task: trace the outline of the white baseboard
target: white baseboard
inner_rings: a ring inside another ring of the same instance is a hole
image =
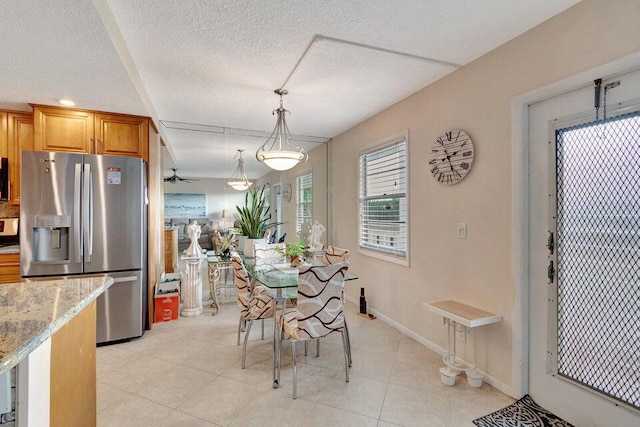
[[[399,323],[370,307],[368,307],[368,311],[376,316],[376,317],[405,335],[413,339],[424,346],[442,356],[446,355],[446,349],[423,337]],[[476,369],[483,374],[483,380],[488,384],[494,387],[504,393],[512,397],[517,398],[513,393],[512,387],[508,385],[480,369]],[[347,300],[359,307],[359,300],[351,296],[347,296]]]

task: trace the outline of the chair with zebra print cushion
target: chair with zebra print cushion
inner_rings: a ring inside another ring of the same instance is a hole
[[[341,248],[333,246],[328,246],[325,254],[323,260],[326,265],[330,265],[335,264],[349,260],[350,253],[348,249]],[[351,354],[349,333],[348,326],[345,318],[345,331],[347,338],[348,351],[349,361],[349,366],[351,366]],[[346,304],[346,297],[343,291],[343,304]],[[317,350],[319,353],[319,348]]]
[[[333,265],[323,266],[305,266],[300,269],[298,280],[297,306],[295,310],[284,315],[283,331],[286,336],[291,339],[293,359],[293,399],[297,398],[296,342],[300,341],[317,340],[333,333],[341,333],[345,355],[345,371],[346,381],[349,382],[349,363],[347,337],[345,331],[345,323],[342,298],[345,277],[348,267],[348,262],[344,262]]]
[[[349,254],[350,256],[349,250],[333,246],[328,246],[323,260],[326,265],[330,265],[335,264],[349,260]]]
[[[264,339],[264,319],[272,318],[274,314],[274,300],[266,291],[262,285],[254,283],[249,277],[242,260],[237,253],[233,252],[231,258],[234,272],[234,276],[237,292],[238,304],[240,308],[240,318],[238,328],[238,338],[237,345],[240,345],[240,336],[244,324],[246,328],[242,354],[242,368],[245,369],[247,343],[253,321],[256,320],[262,320],[262,339]]]

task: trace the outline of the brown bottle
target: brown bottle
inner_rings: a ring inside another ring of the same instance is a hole
[[[367,305],[364,293],[364,288],[361,288],[360,303],[360,313],[365,314],[367,313]]]

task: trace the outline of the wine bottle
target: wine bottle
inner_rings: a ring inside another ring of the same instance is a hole
[[[363,287],[361,288],[360,303],[360,313],[365,314],[367,314],[367,303],[365,297],[365,292]]]

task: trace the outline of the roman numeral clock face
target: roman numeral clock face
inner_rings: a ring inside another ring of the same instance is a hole
[[[429,155],[429,169],[432,175],[438,182],[449,185],[458,183],[467,176],[471,168],[474,157],[474,151],[473,144],[470,137],[464,132],[460,130],[453,130],[442,135],[436,139],[431,148]]]

